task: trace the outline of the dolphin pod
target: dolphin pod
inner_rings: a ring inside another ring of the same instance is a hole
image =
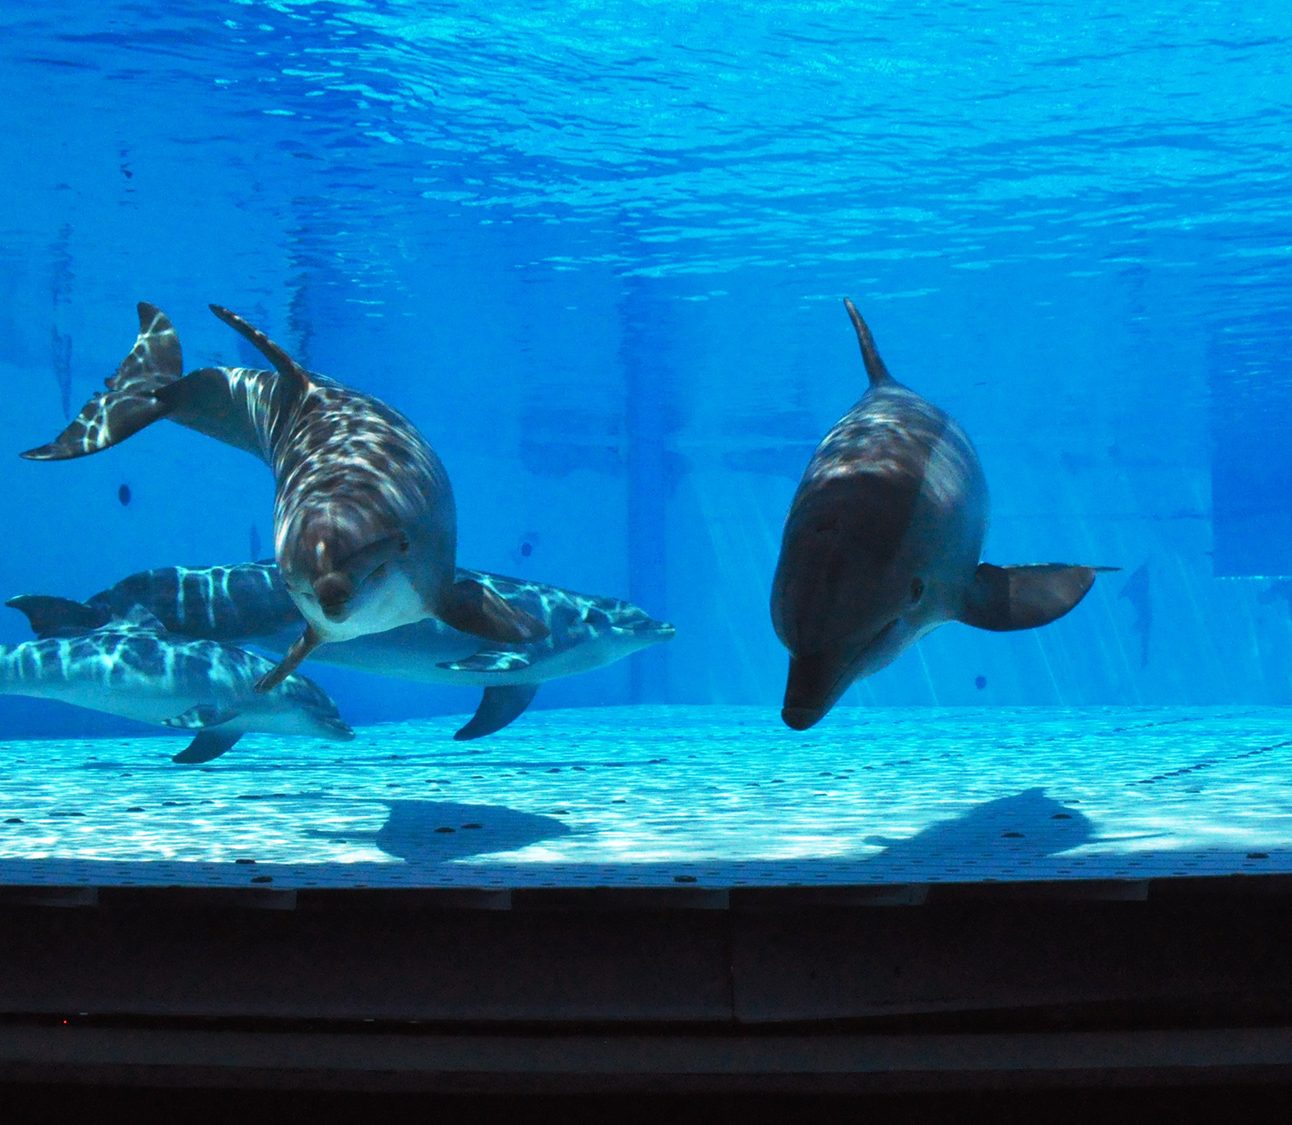
[[[417,682],[482,687],[483,695],[474,717],[454,735],[459,741],[478,738],[504,728],[527,708],[542,682],[598,668],[673,637],[673,626],[653,619],[633,603],[479,571],[458,570],[458,580],[475,581],[548,626],[548,637],[521,645],[482,647],[479,639],[430,619],[319,648],[315,660]],[[157,618],[172,635],[282,651],[300,631],[302,621],[273,562],[206,567],[165,567],[132,574],[83,602],[40,595],[19,595],[7,604],[24,612],[37,635],[98,628],[139,608]]]
[[[255,680],[252,692],[270,696],[287,684],[310,683],[292,674],[306,656],[415,680],[478,684],[486,689],[477,713],[454,737],[471,739],[498,730],[523,712],[543,680],[603,665],[672,635],[672,629],[629,604],[456,567],[456,507],[444,465],[410,421],[383,401],[306,370],[259,330],[220,305],[210,309],[267,358],[273,370],[209,367],[184,374],[178,336],[166,315],[141,302],[136,344],[107,383],[55,440],[21,454],[30,460],[66,460],[102,451],[163,418],[254,454],[274,472],[274,565],[157,570],[131,576],[83,603],[28,594],[9,602],[27,613],[43,644],[67,644],[124,629],[152,639],[152,666],[177,644],[201,641],[230,649],[247,642],[285,653]],[[770,619],[790,658],[781,716],[788,727],[802,731],[821,721],[851,684],[882,669],[927,632],[952,619],[995,632],[1047,625],[1077,606],[1104,567],[1058,563],[1000,566],[980,561],[989,510],[986,482],[973,444],[955,420],[890,375],[856,306],[845,298],[870,385],[817,446],[790,505],[772,583]],[[240,695],[239,708],[195,704],[169,719],[149,703],[152,721],[213,727],[254,711]],[[75,680],[65,656],[17,657],[21,646],[0,655],[16,668],[60,666],[64,680]],[[223,753],[214,735],[180,761]],[[151,686],[179,700],[176,682]],[[207,591],[184,602],[191,581]]]

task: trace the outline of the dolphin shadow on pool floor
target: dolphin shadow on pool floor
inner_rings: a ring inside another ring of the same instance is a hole
[[[374,832],[307,830],[304,834],[308,837],[346,843],[368,843],[388,854],[414,865],[439,864],[483,854],[512,852],[542,841],[569,835],[571,828],[558,818],[522,812],[503,806],[403,799],[381,801],[390,809],[386,821]]]
[[[883,852],[869,858],[869,862],[884,865],[926,864],[937,860],[958,860],[1015,862],[1040,859],[1096,841],[1092,822],[1083,813],[1045,795],[1044,789],[1038,786],[1013,795],[983,803],[952,819],[935,822],[909,838],[897,839],[879,836],[866,837],[863,843],[885,847]]]

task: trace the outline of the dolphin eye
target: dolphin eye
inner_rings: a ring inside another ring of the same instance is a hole
[[[921,599],[925,591],[925,584],[921,578],[917,577],[912,581],[911,588],[911,604],[917,604]]]

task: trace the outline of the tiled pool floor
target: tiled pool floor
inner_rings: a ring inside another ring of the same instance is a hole
[[[699,886],[885,884],[1292,872],[1292,708],[1174,708],[838,710],[814,731],[796,735],[782,726],[774,708],[652,706],[533,712],[493,738],[454,744],[454,718],[367,727],[347,744],[248,736],[226,756],[202,768],[173,765],[182,738],[0,743],[0,884],[393,887]]]

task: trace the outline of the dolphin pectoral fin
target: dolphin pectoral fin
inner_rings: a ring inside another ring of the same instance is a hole
[[[163,721],[163,725],[177,729],[202,729],[214,727],[227,722],[238,715],[238,711],[220,711],[208,704],[198,704],[172,718]]]
[[[43,461],[72,459],[98,452],[120,442],[168,413],[168,407],[155,397],[154,391],[181,377],[182,357],[179,343],[172,324],[162,312],[150,304],[140,303],[137,308],[140,327],[134,347],[107,382],[107,390],[94,394],[75,418],[54,441],[21,453],[23,459]]]
[[[54,596],[30,595],[19,595],[4,603],[9,607],[14,608],[25,614],[34,633],[41,638],[57,635],[71,635],[87,632],[99,628],[109,620],[109,614],[81,602]]]
[[[530,667],[532,662],[529,656],[523,652],[512,650],[482,650],[460,660],[439,663],[436,667],[450,671],[485,673],[503,673],[517,671]]]
[[[470,721],[454,734],[455,741],[472,740],[496,732],[512,722],[526,709],[538,690],[538,685],[525,684],[486,688],[476,712]]]
[[[982,562],[977,568],[958,620],[975,627],[993,631],[1009,631],[1043,626],[1059,618],[1075,607],[1090,589],[1098,572],[1118,568],[1078,566],[1063,564],[1042,564],[1002,567]]]
[[[173,756],[171,760],[176,763],[187,764],[196,764],[210,761],[224,754],[241,738],[242,732],[214,729],[201,731],[185,750]]]
[[[307,656],[322,643],[321,639],[311,626],[307,626],[306,630],[293,644],[279,663],[256,683],[254,691],[261,694],[268,692],[283,682],[288,676],[292,674]]]
[[[545,639],[549,633],[548,627],[537,619],[510,604],[489,588],[474,580],[465,579],[457,582],[450,588],[435,611],[436,615],[448,625],[463,632],[501,643],[518,644]]]

